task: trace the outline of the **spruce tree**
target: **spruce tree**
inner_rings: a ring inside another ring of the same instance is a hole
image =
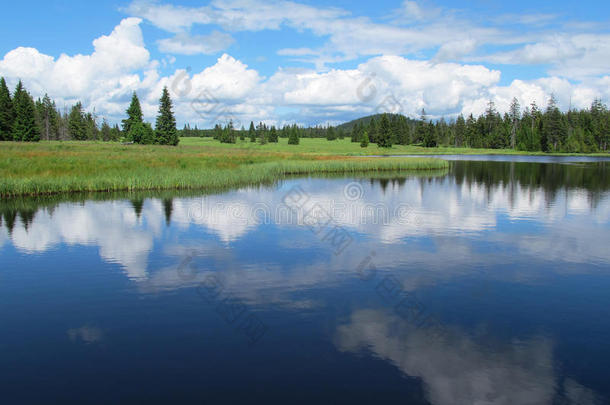
[[[110,140],[113,141],[119,141],[121,137],[121,131],[118,125],[119,124],[115,124],[113,128],[111,129],[111,133]]]
[[[601,99],[596,98],[593,102],[590,109],[591,123],[591,134],[596,143],[599,150],[603,151],[607,150],[610,139],[610,114],[608,113],[608,109],[606,105],[602,103]]]
[[[266,129],[263,123],[261,122],[260,122],[256,129],[257,129],[258,136],[260,144],[263,145],[267,143]]]
[[[232,120],[231,119],[227,125],[226,125],[224,129],[221,129],[220,142],[223,143],[230,143],[228,144],[236,143],[236,139]]]
[[[518,130],[518,126],[521,116],[520,109],[520,105],[517,98],[515,97],[512,102],[510,108],[511,130],[511,148],[514,149],[516,148],[516,135]]]
[[[326,136],[327,140],[332,141],[336,140],[337,138],[336,132],[332,126],[329,126],[326,130]]]
[[[74,140],[85,140],[87,137],[87,123],[83,111],[82,104],[78,101],[72,108],[70,113],[68,117],[68,130],[70,137]]]
[[[96,115],[91,113],[87,113],[86,115],[85,113],[86,135],[86,139],[91,140],[97,140],[99,136],[99,130],[97,124],[97,119]]]
[[[387,114],[383,114],[380,123],[377,138],[377,143],[378,147],[389,148],[392,146],[392,142],[393,136],[390,123]]]
[[[436,129],[431,120],[426,126],[426,130],[423,141],[423,146],[428,147],[436,147],[437,145],[437,138]]]
[[[31,142],[40,140],[40,135],[38,126],[36,120],[35,104],[31,96],[25,89],[21,81],[20,80],[14,94],[13,104],[15,115],[15,119],[13,123],[13,140],[18,141]]]
[[[299,138],[298,129],[295,124],[290,130],[290,134],[288,140],[288,144],[291,145],[298,145],[300,141]]]
[[[106,142],[111,140],[112,135],[111,132],[111,128],[106,119],[103,119],[103,120],[100,131],[100,135],[102,140]]]
[[[272,126],[270,130],[269,138],[269,142],[272,143],[278,143],[278,134],[275,126]]]
[[[125,133],[125,137],[127,141],[132,142],[136,144],[140,144],[144,142],[143,141],[145,134],[145,128],[143,122],[132,122],[129,127],[129,131]]]
[[[14,113],[13,102],[11,98],[10,92],[7,86],[4,78],[2,77],[0,80],[0,141],[4,141],[13,140],[13,134],[12,134],[14,118]]]
[[[248,133],[249,139],[252,143],[256,142],[256,131],[253,122],[251,121]]]
[[[134,123],[131,127],[127,137],[132,142],[140,144],[154,144],[156,141],[155,132],[150,124],[151,123],[140,122],[142,123]]]
[[[427,118],[426,113],[424,109],[422,109],[421,115],[419,120],[416,125],[415,136],[415,143],[423,143],[425,137],[427,132]]]
[[[369,139],[367,131],[365,130],[362,135],[361,138],[360,146],[363,148],[364,148],[368,147],[369,143]]]
[[[35,104],[35,110],[36,120],[38,131],[40,135],[41,139],[47,139],[46,136],[44,129],[45,125],[43,121],[44,121],[44,119],[45,113],[43,104],[41,99],[39,98],[34,102]]]
[[[369,141],[375,143],[377,142],[378,130],[378,126],[376,121],[375,118],[372,118],[369,124],[367,132],[368,132],[369,137]]]
[[[408,145],[410,140],[409,137],[409,131],[406,118],[402,115],[400,115],[397,120],[396,127],[394,134],[397,140],[398,144],[403,145]]]
[[[466,126],[466,122],[463,115],[460,114],[455,124],[454,139],[454,147],[460,147],[464,146],[464,142],[466,137],[467,128]]]
[[[172,102],[167,87],[164,87],[160,101],[159,113],[156,122],[156,143],[164,145],[169,145],[176,146],[179,142],[178,132],[176,126],[176,121],[172,109]]]
[[[123,130],[127,135],[130,130],[132,125],[136,123],[143,123],[143,116],[140,103],[136,93],[134,91],[130,105],[126,112],[128,116],[128,118],[122,121],[123,126]]]
[[[564,124],[563,117],[557,105],[557,102],[554,95],[552,95],[545,114],[544,125],[544,133],[547,143],[549,149],[553,151],[559,151],[561,145],[565,139],[567,134],[566,128]]]
[[[46,93],[42,100],[39,99],[36,103],[37,115],[41,137],[46,140],[58,139],[59,123],[60,118],[54,101],[51,100],[49,96]]]
[[[220,124],[215,124],[212,134],[213,139],[216,140],[220,141],[222,137],[222,128]]]
[[[359,122],[356,122],[356,123],[352,129],[351,138],[351,142],[360,142],[361,140],[361,126]]]

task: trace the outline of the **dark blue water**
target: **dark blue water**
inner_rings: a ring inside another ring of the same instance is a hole
[[[526,404],[604,404],[610,396],[610,167],[606,162],[556,163],[452,162],[449,172],[428,175],[298,179],[206,196],[181,193],[101,195],[5,200],[0,203],[0,404],[163,403],[233,403]]]

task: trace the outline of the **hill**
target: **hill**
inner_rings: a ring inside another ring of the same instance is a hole
[[[351,131],[353,127],[357,124],[368,125],[373,118],[377,121],[379,121],[383,114],[375,114],[373,115],[367,116],[356,119],[342,124],[337,126],[336,128],[347,132]],[[406,116],[405,118],[409,124],[416,123],[416,121]],[[392,114],[388,113],[390,120],[395,116],[401,116],[401,114]]]

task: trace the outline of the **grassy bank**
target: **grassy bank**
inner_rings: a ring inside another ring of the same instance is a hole
[[[316,147],[275,145],[276,149],[263,147],[256,148],[243,145],[232,145],[234,150],[228,150],[227,146],[205,139],[199,144],[189,139],[177,147],[130,145],[126,146],[113,143],[77,142],[0,143],[0,196],[34,195],[71,192],[115,191],[128,190],[198,189],[209,190],[222,189],[276,180],[288,175],[302,175],[318,173],[351,173],[377,171],[435,170],[448,168],[447,162],[430,158],[390,159],[353,158],[330,154],[320,146]]]
[[[535,156],[539,155],[550,156],[546,153],[521,151],[509,149],[483,149],[446,147],[428,148],[412,145],[396,145],[388,149],[380,148],[373,144],[366,148],[361,148],[359,143],[353,143],[348,139],[330,141],[318,138],[301,138],[299,146],[288,145],[286,139],[280,139],[279,143],[262,145],[256,143],[252,143],[247,140],[243,141],[238,140],[236,144],[223,144],[211,138],[181,138],[181,145],[196,146],[205,146],[221,150],[225,149],[244,151],[259,151],[283,153],[283,152],[307,154],[316,154],[356,156],[385,155],[443,155],[450,154],[473,155],[487,154],[492,155],[526,155]],[[610,156],[607,152],[597,154],[552,154],[559,156]]]

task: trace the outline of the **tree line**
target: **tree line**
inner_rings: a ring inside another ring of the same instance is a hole
[[[46,94],[41,98],[34,100],[30,93],[24,87],[22,81],[18,83],[12,95],[4,78],[0,78],[0,141],[12,141],[35,142],[42,140],[87,140],[118,141],[123,140],[134,143],[149,144],[177,145],[179,141],[179,136],[168,90],[164,87],[159,104],[159,110],[154,131],[150,124],[143,121],[143,115],[137,95],[133,93],[131,103],[127,111],[127,119],[122,121],[122,129],[116,124],[111,127],[105,118],[98,125],[98,118],[95,112],[85,112],[81,102],[73,105],[70,110],[64,109],[63,113],[58,109],[55,102]]]
[[[300,127],[295,124],[291,125],[287,125],[278,130],[275,126],[268,126],[261,122],[255,126],[252,121],[247,131],[242,125],[241,129],[236,129],[232,121],[230,121],[223,126],[216,124],[213,130],[200,130],[195,134],[191,133],[185,136],[210,136],[222,143],[236,143],[238,138],[242,141],[248,140],[252,143],[258,143],[262,144],[273,143],[278,143],[280,138],[288,138],[288,144],[298,145],[300,138],[310,135],[311,128]],[[181,132],[188,131],[195,131],[186,126]]]
[[[485,113],[477,117],[471,114],[467,117],[460,115],[455,119],[448,121],[442,118],[435,121],[427,118],[426,111],[422,110],[420,118],[416,120],[397,114],[381,114],[338,126],[319,126],[307,128],[288,124],[280,129],[260,123],[256,127],[252,121],[248,130],[234,128],[232,123],[222,126],[217,124],[213,130],[192,129],[187,125],[180,131],[182,136],[211,136],[222,142],[233,143],[238,139],[262,143],[277,142],[277,138],[289,138],[291,144],[298,144],[298,138],[325,138],[330,141],[347,137],[365,147],[372,143],[384,148],[394,145],[409,145],[482,148],[497,149],[513,149],[525,151],[584,153],[607,152],[610,146],[610,111],[599,99],[594,100],[589,109],[560,111],[553,95],[543,111],[534,102],[522,110],[517,98],[513,99],[509,112],[502,115],[497,110],[493,101],[488,103]]]
[[[370,142],[382,147],[390,147],[394,144],[407,145],[413,144],[429,147],[443,146],[500,149],[508,148],[525,151],[580,153],[607,152],[610,145],[610,111],[599,99],[594,100],[589,109],[571,110],[565,113],[559,110],[555,97],[551,96],[547,108],[543,111],[534,103],[522,110],[517,98],[513,99],[509,111],[503,115],[498,112],[493,101],[489,101],[485,113],[475,118],[471,113],[467,118],[462,115],[448,122],[442,118],[435,122],[427,118],[423,109],[419,120],[413,120],[401,115],[385,114],[372,118],[368,123],[356,122],[351,129],[351,142],[360,142],[362,146]]]
[[[264,123],[260,122],[256,125],[251,121],[247,131],[242,125],[241,129],[236,128],[232,121],[230,121],[224,125],[216,124],[213,129],[198,129],[197,126],[192,127],[188,124],[185,124],[184,128],[178,131],[181,137],[211,137],[223,143],[236,143],[237,139],[244,141],[257,142],[261,144],[272,143],[277,143],[279,138],[288,138],[292,144],[298,144],[298,139],[303,138],[326,138],[329,140],[344,139],[349,133],[341,128],[327,126],[303,127],[295,124],[289,125],[285,125],[280,128],[273,126],[268,126]]]
[[[560,111],[554,96],[550,98],[547,108],[543,110],[534,103],[522,109],[517,99],[513,100],[508,112],[500,114],[491,100],[488,104],[486,111],[478,117],[461,115],[451,120],[429,120],[424,109],[418,121],[398,114],[383,114],[374,116],[369,120],[357,119],[353,125],[302,127],[295,124],[279,127],[250,123],[249,129],[236,129],[231,121],[223,126],[218,124],[212,129],[191,128],[188,124],[181,130],[177,131],[172,101],[167,88],[163,89],[154,130],[150,123],[144,122],[140,103],[135,91],[121,128],[117,125],[111,126],[104,118],[99,126],[96,112],[86,112],[80,102],[61,112],[47,94],[35,101],[20,80],[12,95],[4,79],[0,77],[0,140],[33,142],[41,140],[81,140],[124,141],[143,144],[177,145],[181,136],[210,136],[224,143],[234,143],[239,139],[263,144],[278,142],[278,138],[288,138],[288,144],[299,144],[299,138],[325,138],[331,141],[347,137],[365,147],[372,143],[384,148],[394,145],[419,145],[427,147],[444,146],[501,149],[507,148],[528,151],[583,153],[606,152],[610,145],[610,113],[606,105],[596,98],[589,109]]]

